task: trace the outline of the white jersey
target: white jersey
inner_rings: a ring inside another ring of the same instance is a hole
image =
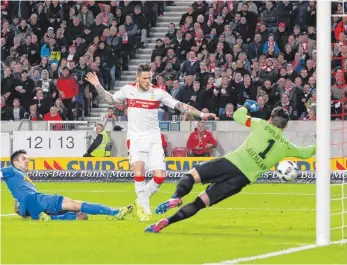
[[[117,102],[127,102],[128,110],[128,126],[127,139],[136,138],[143,136],[153,138],[159,137],[161,139],[158,115],[158,111],[161,103],[173,109],[179,101],[178,101],[165,91],[154,86],[150,87],[149,91],[143,91],[137,88],[137,84],[134,83],[123,86],[120,90],[113,94],[113,99]]]

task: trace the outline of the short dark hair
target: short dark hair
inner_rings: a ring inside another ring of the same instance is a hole
[[[140,63],[137,69],[137,75],[139,75],[143,72],[149,72],[151,71],[151,67],[150,64],[145,63],[141,63],[141,65]]]
[[[13,166],[13,162],[18,160],[19,155],[23,154],[27,154],[27,152],[25,150],[21,149],[22,150],[18,150],[13,153],[12,154],[10,158],[11,163]]]
[[[273,109],[271,113],[271,123],[275,126],[281,129],[283,129],[286,127],[289,120],[289,115],[288,111],[281,107],[277,107]]]

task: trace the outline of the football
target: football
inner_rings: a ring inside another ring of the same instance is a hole
[[[280,179],[287,182],[290,182],[297,178],[299,172],[298,167],[296,163],[291,161],[283,161],[279,163],[277,169],[277,174],[279,178]]]

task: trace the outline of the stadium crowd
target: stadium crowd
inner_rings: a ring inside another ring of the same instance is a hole
[[[160,89],[166,90],[176,98],[205,112],[214,112],[223,120],[232,120],[233,111],[247,99],[257,100],[261,110],[253,115],[268,120],[272,107],[281,106],[288,110],[292,120],[315,120],[316,114],[315,102],[316,98],[316,1],[208,1],[195,1],[182,16],[179,23],[168,23],[168,31],[163,38],[157,39],[151,58],[153,81]],[[83,80],[88,71],[96,71],[105,88],[112,89],[124,70],[128,70],[129,59],[133,58],[137,49],[143,48],[151,28],[156,25],[157,17],[163,15],[164,7],[175,3],[167,1],[51,1],[2,1],[1,40],[1,116],[3,120],[19,120],[26,116],[33,120],[67,119],[72,120],[91,113],[90,107],[97,107],[95,90]],[[347,56],[346,36],[347,32],[347,19],[332,17],[332,32],[332,119],[343,119],[345,97],[344,88],[347,65],[342,58]],[[174,110],[161,105],[159,111],[159,120],[195,119],[193,117],[181,116]],[[126,120],[126,104],[120,104],[108,110],[105,118]],[[344,6],[340,3],[332,3],[332,14],[341,14]]]
[[[71,120],[80,119],[85,115],[90,115],[91,107],[96,107],[96,91],[85,80],[86,73],[90,71],[96,72],[103,86],[108,90],[113,89],[123,70],[128,70],[129,59],[134,57],[137,49],[144,48],[147,37],[150,33],[150,28],[156,25],[157,17],[163,15],[165,5],[175,4],[170,1],[75,1],[1,1],[1,88],[1,120],[20,120],[27,117],[33,120]]]

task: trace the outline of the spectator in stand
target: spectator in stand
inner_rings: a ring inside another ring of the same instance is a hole
[[[30,105],[34,104],[36,105],[38,113],[43,115],[47,113],[52,105],[52,98],[50,97],[44,97],[44,94],[42,89],[38,87],[36,89],[36,94],[32,100]]]
[[[114,108],[112,107],[108,107],[106,115],[102,118],[104,119],[102,120],[107,121],[105,120],[110,121],[117,121],[118,119],[119,118],[115,115]]]
[[[202,90],[199,82],[198,81],[194,81],[193,84],[193,90],[191,94],[190,103],[190,105],[199,110],[202,110],[203,106],[203,90]]]
[[[93,22],[94,24],[94,16],[92,11],[88,10],[88,9],[87,5],[83,5],[81,9],[81,12],[77,15],[77,19],[78,17],[79,21],[81,21],[84,26],[90,26]]]
[[[316,116],[315,112],[313,108],[310,108],[308,111],[308,113],[306,117],[305,116],[304,120],[309,120],[314,121],[316,120]]]
[[[257,102],[259,106],[259,111],[255,113],[252,114],[252,117],[254,117],[266,120],[270,119],[271,113],[271,112],[270,108],[268,104],[267,105],[263,96],[258,96],[257,101]]]
[[[60,49],[56,46],[56,41],[54,37],[51,37],[46,44],[43,45],[40,52],[42,60],[44,58],[49,58],[48,63],[49,64],[55,63],[58,64],[61,58],[61,53]]]
[[[60,98],[57,98],[55,101],[54,105],[56,108],[60,116],[63,120],[67,120],[67,115],[68,111],[67,110],[63,104]]]
[[[58,78],[57,83],[57,89],[59,93],[59,97],[61,98],[62,102],[67,109],[68,111],[68,118],[69,120],[73,120],[73,113],[72,115],[73,103],[75,102],[79,92],[79,88],[75,78],[72,76],[68,67],[64,67],[63,69],[62,76]]]
[[[315,113],[316,111],[316,89],[315,89],[311,91],[311,97],[307,100],[306,105],[307,110],[313,109]]]
[[[8,120],[8,106],[6,104],[6,100],[4,96],[1,96],[0,102],[1,114],[1,120]]]
[[[170,23],[168,27],[168,31],[165,35],[165,37],[167,37],[171,40],[176,38],[177,28],[176,30],[175,25],[174,23]]]
[[[37,109],[37,105],[34,103],[32,103],[29,108],[29,112],[27,118],[32,121],[39,121],[43,120],[43,115],[38,112]]]
[[[13,101],[13,107],[8,109],[8,111],[7,116],[8,120],[13,121],[19,121],[23,119],[26,111],[24,107],[22,106],[21,105],[20,100],[17,98],[16,97]]]
[[[13,86],[15,81],[11,74],[11,68],[9,67],[5,67],[4,72],[4,74],[1,79],[1,95],[4,99],[6,101],[5,104],[8,105],[12,100],[13,95],[14,91],[14,87]]]
[[[108,90],[112,90],[114,88],[115,80],[116,67],[115,64],[115,57],[112,49],[108,47],[105,46],[105,42],[101,41],[100,40],[98,48],[95,52],[94,55],[95,57],[99,56],[102,64],[102,66],[105,71],[105,79],[104,77],[105,82],[103,83],[107,84],[106,87]]]
[[[46,121],[62,121],[62,119],[56,107],[54,106],[51,107],[49,112],[45,114],[43,120]]]
[[[44,121],[62,121],[62,119],[60,115],[55,106],[52,106],[50,109],[50,111],[44,115],[43,120]],[[63,124],[61,123],[57,123],[51,126],[52,129],[58,131],[62,130],[63,126]]]
[[[194,8],[190,6],[187,8],[187,12],[181,16],[181,21],[180,19],[179,25],[182,26],[185,24],[187,17],[191,17],[193,21],[194,21],[196,17],[196,13],[194,13],[193,9]]]
[[[38,87],[42,89],[44,97],[47,98],[53,98],[53,100],[56,96],[56,92],[55,87],[53,83],[52,79],[49,78],[49,74],[47,70],[42,70],[41,74],[41,78],[39,80],[36,84],[36,92]]]
[[[17,37],[21,39],[22,42],[25,38],[25,36],[30,35],[32,33],[31,28],[29,24],[27,24],[26,18],[22,17],[22,18],[19,25],[16,26],[16,28],[15,32]]]
[[[156,45],[152,52],[151,58],[151,62],[154,62],[155,58],[155,57],[160,56],[162,59],[165,55],[166,51],[164,46],[163,43],[162,39],[157,39],[156,41]]]
[[[276,26],[277,16],[277,10],[273,5],[272,1],[266,1],[265,7],[267,8],[261,13],[261,19],[265,24],[267,28],[273,31]]]
[[[27,70],[23,70],[21,74],[21,78],[20,80],[16,80],[14,85],[15,89],[14,94],[13,96],[19,99],[22,105],[26,111],[29,110],[29,106],[35,84],[33,80],[28,77],[28,72]]]
[[[233,121],[234,105],[230,103],[229,103],[225,105],[225,108],[223,112],[220,116],[220,120],[223,121]]]
[[[190,52],[188,55],[188,60],[182,64],[181,74],[184,75],[188,74],[193,75],[197,74],[199,71],[200,66],[200,62],[196,56],[196,52],[194,51],[190,51]]]
[[[190,75],[186,75],[184,79],[185,79],[185,84],[180,87],[177,95],[177,99],[182,102],[188,104],[190,102],[193,91],[193,75],[189,74]]]
[[[207,131],[205,128],[204,122],[200,121],[194,131],[190,135],[187,142],[187,147],[190,151],[190,156],[208,157],[211,156],[212,150],[213,147],[214,149],[217,145],[217,143],[213,136],[211,132]]]
[[[148,24],[149,25],[147,17],[142,13],[142,9],[140,5],[136,5],[134,9],[133,20],[138,27],[140,32],[140,48],[145,48],[145,45],[148,32],[149,28]]]

